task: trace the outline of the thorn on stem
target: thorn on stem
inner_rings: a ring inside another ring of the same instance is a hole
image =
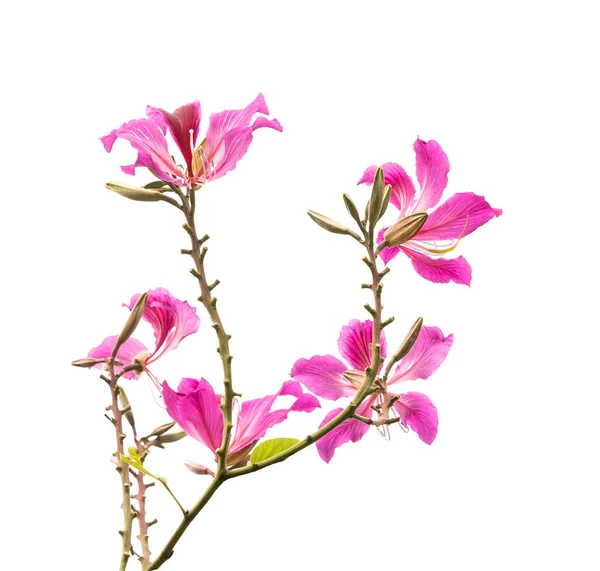
[[[182,255],[192,255],[192,250],[188,249],[181,249],[181,251],[180,251]]]

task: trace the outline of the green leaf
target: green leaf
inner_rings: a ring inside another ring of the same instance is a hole
[[[273,439],[267,440],[259,444],[253,451],[250,459],[250,463],[258,463],[274,456],[288,449],[299,442],[300,440],[293,438],[277,438]]]
[[[134,455],[138,458],[129,458],[125,455],[121,455],[121,459],[129,465],[148,476],[164,484],[165,483],[165,479],[152,473],[147,470],[139,460],[139,456],[136,449],[136,454]],[[131,453],[132,448],[130,448],[128,453],[132,454]]]

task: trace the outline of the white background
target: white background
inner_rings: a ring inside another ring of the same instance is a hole
[[[413,140],[418,137],[440,141],[452,164],[447,194],[473,190],[505,213],[463,241],[458,250],[473,266],[472,287],[430,284],[417,276],[406,259],[395,259],[385,289],[386,310],[398,319],[386,332],[393,347],[418,315],[456,337],[447,361],[431,379],[405,388],[427,392],[440,410],[440,434],[431,448],[395,428],[388,443],[374,431],[359,443],[344,446],[326,466],[311,448],[284,464],[225,485],[186,534],[165,570],[247,567],[268,570],[326,569],[502,570],[599,569],[598,368],[597,232],[598,192],[598,36],[591,2],[196,2],[23,2],[2,7],[2,192],[1,217],[3,358],[2,569],[117,570],[121,520],[118,478],[110,462],[114,436],[103,414],[109,392],[95,374],[68,365],[119,328],[129,313],[119,305],[133,294],[159,285],[190,301],[197,295],[188,260],[177,253],[187,242],[176,211],[165,204],[136,204],[103,188],[105,180],[127,180],[118,167],[133,161],[134,152],[122,141],[107,155],[97,139],[125,121],[143,116],[146,103],[171,110],[198,97],[202,103],[205,130],[209,112],[244,106],[261,91],[285,132],[258,130],[248,154],[231,174],[205,188],[200,195],[199,227],[211,234],[207,263],[210,277],[222,280],[218,292],[224,321],[231,334],[236,386],[248,398],[276,392],[297,358],[335,352],[339,328],[353,318],[364,318],[366,270],[354,241],[322,232],[304,213],[310,208],[344,220],[343,191],[363,205],[367,190],[354,184],[368,165],[396,160],[414,174]],[[153,368],[174,385],[186,374],[220,382],[214,335],[202,310],[202,330]],[[166,476],[185,504],[190,506],[208,481],[183,469],[183,458],[210,461],[205,449],[191,439],[156,453],[149,467]],[[148,430],[167,419],[145,379],[129,386],[140,424]],[[149,492],[151,515],[159,517],[152,545],[155,554],[178,520],[177,509],[161,489]],[[293,420],[275,434],[301,437],[321,420],[321,412]],[[151,346],[149,329],[139,334]]]

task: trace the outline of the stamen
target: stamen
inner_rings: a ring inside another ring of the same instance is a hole
[[[448,247],[438,247],[434,241],[433,243],[433,247],[428,247],[427,243],[422,243],[411,241],[410,244],[416,246],[415,249],[437,255],[442,255],[450,252],[454,250],[458,245],[462,239],[465,235],[468,227],[469,221],[469,214],[466,218],[466,223],[464,228],[459,238],[452,240],[448,240]]]
[[[146,369],[145,371],[152,383],[149,386],[154,400],[157,405],[164,410],[166,406],[162,397],[162,393],[160,383],[156,377],[150,371]]]

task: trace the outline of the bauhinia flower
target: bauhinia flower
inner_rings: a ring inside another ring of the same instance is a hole
[[[404,429],[410,428],[416,432],[421,440],[428,444],[433,442],[437,434],[438,423],[437,410],[426,395],[416,392],[396,394],[387,391],[387,386],[411,380],[426,379],[436,371],[447,356],[453,341],[453,335],[445,337],[439,328],[423,326],[413,347],[399,363],[384,385],[377,379],[373,386],[373,392],[357,409],[357,415],[372,419],[375,412],[378,421],[385,421],[396,416]],[[371,364],[371,346],[373,335],[373,321],[351,320],[347,326],[343,326],[338,341],[338,348],[346,363],[331,355],[315,356],[309,359],[299,359],[294,365],[290,376],[302,383],[313,393],[325,399],[332,400],[354,396],[361,387],[366,377],[366,370]],[[352,418],[343,422],[316,443],[319,455],[324,461],[329,462],[333,456],[336,448],[349,441],[357,442],[365,435],[369,427],[365,422]],[[327,414],[320,426],[324,425],[344,410],[338,407]],[[381,355],[384,360],[388,349],[384,332],[381,332]]]
[[[142,372],[146,372],[157,385],[157,380],[148,369],[149,365],[171,350],[175,349],[184,338],[198,330],[200,321],[195,309],[186,302],[173,297],[168,290],[161,288],[148,291],[148,297],[143,314],[143,319],[149,323],[154,330],[155,342],[155,347],[152,352],[138,339],[130,337],[119,349],[115,358],[123,364],[115,367],[117,373],[124,367],[136,366],[136,368],[125,372],[123,376],[130,379],[138,378]],[[100,345],[90,350],[88,357],[95,359],[110,359],[119,336],[115,335],[106,338]],[[141,294],[134,294],[131,299],[129,304],[122,304],[132,310]],[[96,367],[103,367],[101,363]]]
[[[312,395],[303,392],[300,383],[287,380],[276,394],[242,402],[237,418],[234,422],[235,429],[228,452],[227,462],[230,466],[245,462],[252,449],[270,428],[284,421],[292,411],[311,412],[320,406],[319,401]],[[209,382],[202,378],[198,380],[190,378],[183,378],[176,392],[165,381],[162,385],[162,392],[168,413],[188,435],[196,439],[216,454],[222,442],[223,432],[222,396],[216,394]],[[286,395],[296,398],[290,407],[271,410],[277,399]]]
[[[401,251],[411,259],[413,266],[419,275],[432,282],[445,283],[452,281],[469,286],[471,279],[471,267],[463,256],[451,260],[441,257],[456,248],[460,240],[493,218],[502,215],[502,210],[491,207],[483,197],[470,192],[454,194],[434,210],[440,201],[448,181],[449,161],[441,146],[434,140],[425,141],[418,139],[413,143],[416,156],[416,173],[421,192],[417,195],[413,182],[402,167],[395,163],[382,164],[385,184],[391,185],[390,202],[399,210],[399,220],[420,213],[429,213],[426,221],[414,236],[404,243],[396,247],[386,247],[381,252],[381,257],[386,264]],[[373,183],[377,167],[371,166],[364,173],[358,183]],[[387,228],[379,231],[379,241],[382,241]]]
[[[200,102],[196,101],[182,106],[171,113],[159,108],[148,106],[146,110],[147,118],[131,120],[100,139],[109,153],[118,137],[126,140],[139,152],[135,163],[121,167],[126,174],[134,175],[137,167],[148,167],[159,180],[187,188],[200,186],[209,180],[218,179],[235,168],[237,162],[246,154],[256,129],[266,126],[281,132],[282,128],[277,120],[260,116],[253,120],[255,114],[267,115],[269,111],[261,93],[246,108],[238,110],[228,110],[211,114],[205,137],[198,146],[201,111]],[[177,164],[171,155],[165,135],[169,131],[183,157],[183,165]]]

